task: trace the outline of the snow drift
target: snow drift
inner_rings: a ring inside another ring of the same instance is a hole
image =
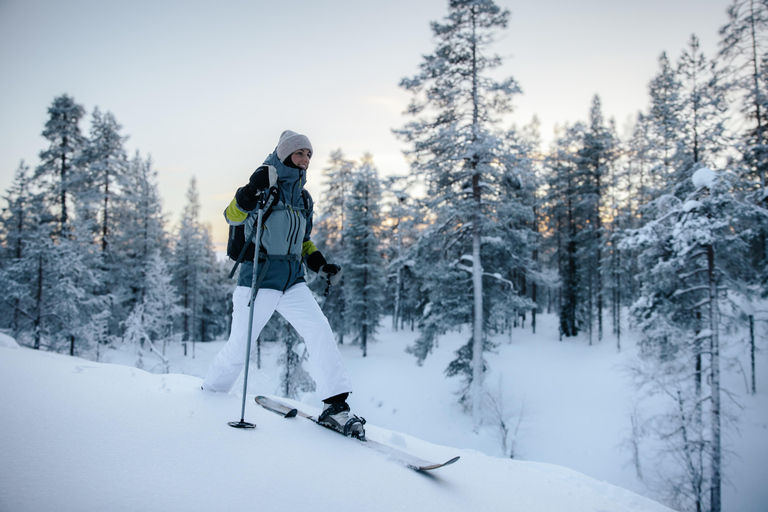
[[[15,512],[48,510],[67,511],[117,511],[298,510],[340,504],[347,510],[424,510],[461,511],[474,510],[655,512],[669,509],[646,498],[558,466],[489,457],[474,451],[443,447],[369,425],[368,436],[425,458],[438,460],[460,455],[460,462],[426,475],[399,466],[376,453],[302,419],[287,420],[258,407],[249,395],[246,418],[259,424],[255,431],[230,429],[226,422],[239,418],[241,400],[236,395],[201,392],[199,378],[182,375],[156,375],[134,368],[92,362],[52,353],[2,347],[0,353],[0,403],[5,414],[0,435],[0,511]]]

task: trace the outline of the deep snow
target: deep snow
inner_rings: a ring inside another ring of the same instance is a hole
[[[470,417],[462,414],[453,394],[459,382],[443,378],[443,371],[466,336],[452,333],[441,338],[439,347],[420,368],[403,350],[416,334],[383,329],[379,342],[369,346],[369,357],[362,358],[358,347],[341,346],[356,390],[350,401],[356,413],[367,417],[370,437],[409,450],[424,458],[438,460],[461,454],[462,460],[429,476],[401,468],[374,452],[301,420],[284,420],[257,407],[251,400],[255,393],[279,395],[276,361],[283,347],[265,344],[261,371],[251,367],[246,419],[258,423],[256,431],[238,431],[225,424],[240,417],[241,380],[230,395],[202,393],[199,380],[222,342],[200,343],[188,344],[185,358],[180,345],[168,347],[172,375],[153,375],[132,367],[138,358],[131,346],[110,350],[104,360],[128,366],[107,365],[21,348],[0,337],[0,403],[6,416],[0,429],[0,511],[53,510],[228,510],[243,507],[271,510],[319,505],[336,499],[352,510],[599,510],[669,510],[615,485],[647,494],[621,444],[627,436],[634,391],[622,370],[634,352],[629,339],[618,354],[613,338],[588,347],[585,340],[558,342],[552,317],[540,317],[538,335],[533,336],[529,329],[515,329],[512,340],[500,335],[498,353],[489,355],[488,389],[502,389],[508,417],[514,424],[522,412],[514,461],[502,457],[500,441],[491,423],[473,433]],[[725,490],[724,510],[763,511],[768,500],[761,471],[768,456],[768,410],[765,392],[744,398],[748,408],[741,425],[741,437],[730,435],[727,444],[737,455],[728,472],[739,480]],[[302,396],[305,410],[317,405],[317,396]],[[151,355],[143,356],[147,369],[160,371]],[[762,353],[757,382],[768,366]]]
[[[5,416],[0,443],[3,459],[0,469],[0,508],[4,511],[121,511],[296,510],[330,506],[334,503],[346,510],[417,510],[656,511],[669,510],[635,494],[557,466],[493,458],[474,451],[439,446],[369,425],[368,436],[402,446],[422,457],[438,459],[460,454],[461,462],[426,476],[396,465],[374,452],[301,419],[287,420],[249,404],[249,418],[259,423],[254,431],[235,430],[226,425],[240,405],[238,396],[201,392],[199,378],[182,375],[155,375],[130,367],[95,363],[56,354],[0,347],[0,376],[3,410],[13,412]]]

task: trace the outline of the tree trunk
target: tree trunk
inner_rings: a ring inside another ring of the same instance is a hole
[[[750,345],[751,367],[751,390],[752,396],[756,394],[755,355],[755,347],[754,324],[754,316],[750,314],[749,319]]]
[[[481,416],[483,392],[483,287],[482,279],[483,271],[481,261],[481,241],[482,237],[481,222],[482,213],[480,178],[477,166],[479,162],[479,155],[475,154],[472,159],[472,194],[475,202],[472,221],[473,288],[474,300],[472,382],[471,386],[472,412],[474,427],[478,428],[481,422]],[[473,106],[472,143],[475,144],[479,135],[479,107],[477,57],[476,20],[476,6],[472,6],[471,12],[472,20],[472,90]]]
[[[60,197],[61,209],[61,216],[60,220],[61,226],[61,232],[64,233],[68,218],[66,202],[66,154],[62,152],[61,160],[60,175],[61,193]],[[61,146],[66,147],[68,141],[67,137],[63,137]]]
[[[718,331],[719,315],[717,283],[713,245],[708,245],[707,250],[710,308],[711,350],[710,348],[711,411],[712,448],[711,459],[712,472],[711,477],[711,512],[721,512],[721,426],[720,403],[719,337]]]
[[[104,213],[103,217],[102,234],[102,252],[105,252],[107,248],[108,222],[108,212],[109,184],[109,173],[107,170],[105,177]]]
[[[481,416],[481,407],[483,384],[483,292],[482,277],[483,269],[481,263],[481,242],[479,188],[479,177],[476,173],[473,179],[473,185],[477,183],[476,191],[477,201],[476,209],[473,220],[473,283],[474,303],[473,336],[472,393],[472,405],[473,419],[475,427],[479,427]]]
[[[43,256],[41,252],[38,257],[38,283],[36,301],[36,314],[34,322],[35,337],[34,340],[34,349],[38,349],[40,348],[42,310],[43,279]]]

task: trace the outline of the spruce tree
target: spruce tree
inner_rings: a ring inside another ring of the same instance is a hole
[[[479,425],[483,388],[483,346],[487,334],[483,285],[483,238],[498,196],[499,164],[505,152],[501,134],[495,129],[502,115],[511,110],[511,97],[520,90],[512,77],[498,82],[491,72],[502,64],[501,58],[487,53],[497,30],[507,27],[510,11],[500,9],[492,0],[456,0],[449,3],[449,12],[443,23],[432,22],[432,31],[437,43],[434,53],[425,56],[416,75],[401,81],[401,86],[415,95],[406,113],[416,118],[395,132],[412,147],[408,152],[414,173],[424,178],[434,223],[421,240],[425,246],[420,255],[424,263],[423,277],[430,291],[430,308],[423,316],[419,346],[415,351],[421,358],[432,349],[436,334],[468,319],[472,325],[472,367],[470,400],[475,424]],[[467,265],[471,268],[470,279],[471,292],[466,294]],[[464,305],[456,309],[451,303],[454,298]],[[452,299],[445,293],[448,289],[456,293]]]
[[[738,94],[742,112],[752,124],[745,135],[744,163],[755,186],[765,190],[768,161],[768,152],[766,145],[767,93],[763,60],[767,50],[765,36],[768,31],[768,2],[764,0],[733,0],[727,10],[728,21],[720,30],[720,55],[727,63],[731,76],[732,90]]]
[[[382,219],[380,208],[381,194],[381,185],[371,155],[365,155],[352,176],[352,186],[346,201],[348,223],[344,231],[344,237],[348,256],[344,270],[345,284],[344,288],[347,325],[354,338],[361,346],[363,357],[367,357],[367,347],[369,342],[374,340],[384,308],[385,268],[379,241]]]
[[[151,259],[157,254],[168,260],[169,250],[161,201],[158,189],[158,175],[150,157],[143,159],[137,150],[134,156],[128,163],[125,176],[125,187],[120,201],[112,214],[115,225],[110,237],[113,257],[116,261],[115,279],[125,287],[127,310],[143,301],[147,288],[150,284],[146,274]]]
[[[96,107],[92,115],[90,137],[74,164],[82,170],[74,183],[82,210],[88,212],[87,217],[93,221],[95,230],[94,237],[99,240],[99,244],[103,253],[108,250],[110,237],[115,228],[114,210],[121,199],[126,186],[127,159],[124,148],[125,137],[119,134],[121,127],[110,112],[104,114]]]
[[[192,341],[196,339],[198,322],[202,305],[203,272],[203,260],[206,248],[199,219],[200,211],[199,193],[196,178],[192,176],[186,193],[187,200],[182,213],[175,239],[172,267],[175,279],[175,283],[180,295],[180,304],[183,308],[182,317],[182,332],[184,341]]]
[[[73,160],[79,153],[85,143],[85,139],[82,135],[78,124],[85,113],[84,108],[76,103],[72,97],[65,94],[59,97],[55,98],[48,112],[50,116],[42,134],[50,143],[49,148],[40,153],[41,164],[37,168],[35,172],[35,178],[46,190],[51,199],[51,203],[58,203],[58,233],[65,231],[69,218],[69,213],[68,209],[73,180],[77,180],[77,176],[73,174]]]
[[[651,123],[650,139],[651,145],[651,154],[654,160],[651,175],[654,179],[651,187],[654,191],[654,198],[665,191],[667,183],[678,181],[675,169],[675,157],[681,137],[684,131],[681,126],[682,104],[682,84],[665,51],[659,58],[659,72],[652,80],[649,86],[649,92],[651,100],[649,119]]]
[[[403,328],[406,322],[413,322],[419,301],[420,285],[413,271],[414,263],[408,256],[409,249],[414,246],[419,234],[418,230],[421,224],[421,217],[417,202],[408,191],[411,184],[408,177],[391,176],[384,179],[382,183],[382,211],[386,220],[381,231],[382,246],[384,249],[388,275],[386,304],[391,304],[392,328],[396,331]]]
[[[585,320],[584,309],[581,291],[582,273],[581,262],[578,258],[578,228],[580,220],[578,209],[578,174],[575,154],[579,145],[581,130],[579,126],[563,128],[545,162],[548,173],[547,193],[544,201],[545,217],[549,219],[548,230],[549,240],[545,241],[548,251],[552,253],[561,282],[558,298],[559,331],[561,337],[574,337],[582,330]]]
[[[768,50],[766,39],[768,32],[768,2],[764,0],[733,0],[727,11],[728,21],[720,30],[720,59],[725,62],[725,71],[729,77],[729,93],[736,97],[737,107],[746,120],[746,127],[738,135],[737,148],[740,154],[740,189],[756,204],[768,209],[768,197],[765,193],[767,183],[768,161],[768,78],[766,71],[766,57]],[[753,242],[750,258],[756,273],[762,275],[760,283],[764,291],[768,289],[766,282],[768,263],[768,223],[762,220],[757,228],[760,234]]]
[[[653,392],[669,398],[669,410],[651,419],[657,436],[668,445],[667,453],[671,460],[660,480],[676,505],[686,510],[721,510],[721,491],[723,476],[722,424],[724,416],[721,398],[722,334],[733,327],[733,315],[723,315],[730,299],[747,291],[745,258],[753,232],[749,229],[762,215],[761,209],[738,198],[735,174],[728,172],[714,173],[705,167],[694,172],[692,187],[694,191],[683,200],[671,195],[663,196],[650,205],[656,215],[642,229],[630,232],[621,246],[637,250],[642,290],[630,310],[642,335],[640,342],[642,358],[637,370],[642,382]]]
[[[28,320],[23,313],[28,310],[30,273],[29,260],[30,254],[29,247],[39,243],[34,237],[38,234],[39,210],[36,205],[28,166],[22,161],[17,169],[12,183],[3,198],[7,204],[0,215],[0,238],[3,242],[0,246],[0,282],[5,292],[2,300],[4,304],[0,319],[3,326],[11,329],[13,336],[17,338],[24,325],[28,325]]]
[[[323,184],[322,201],[317,203],[324,205],[315,214],[315,227],[313,231],[313,239],[327,261],[337,264],[345,268],[348,255],[343,232],[348,224],[346,202],[351,186],[352,175],[355,166],[354,162],[345,157],[341,148],[331,152],[327,168],[323,168]],[[314,280],[315,291],[323,296],[323,309],[339,342],[343,344],[345,335],[348,331],[346,320],[346,308],[344,288],[345,279],[343,275],[336,286],[328,288],[327,284],[318,279]]]

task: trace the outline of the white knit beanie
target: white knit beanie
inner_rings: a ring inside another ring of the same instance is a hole
[[[304,135],[299,134],[290,130],[286,130],[281,134],[276,151],[278,159],[282,162],[295,151],[302,149],[308,149],[313,152],[312,146],[308,138]]]

